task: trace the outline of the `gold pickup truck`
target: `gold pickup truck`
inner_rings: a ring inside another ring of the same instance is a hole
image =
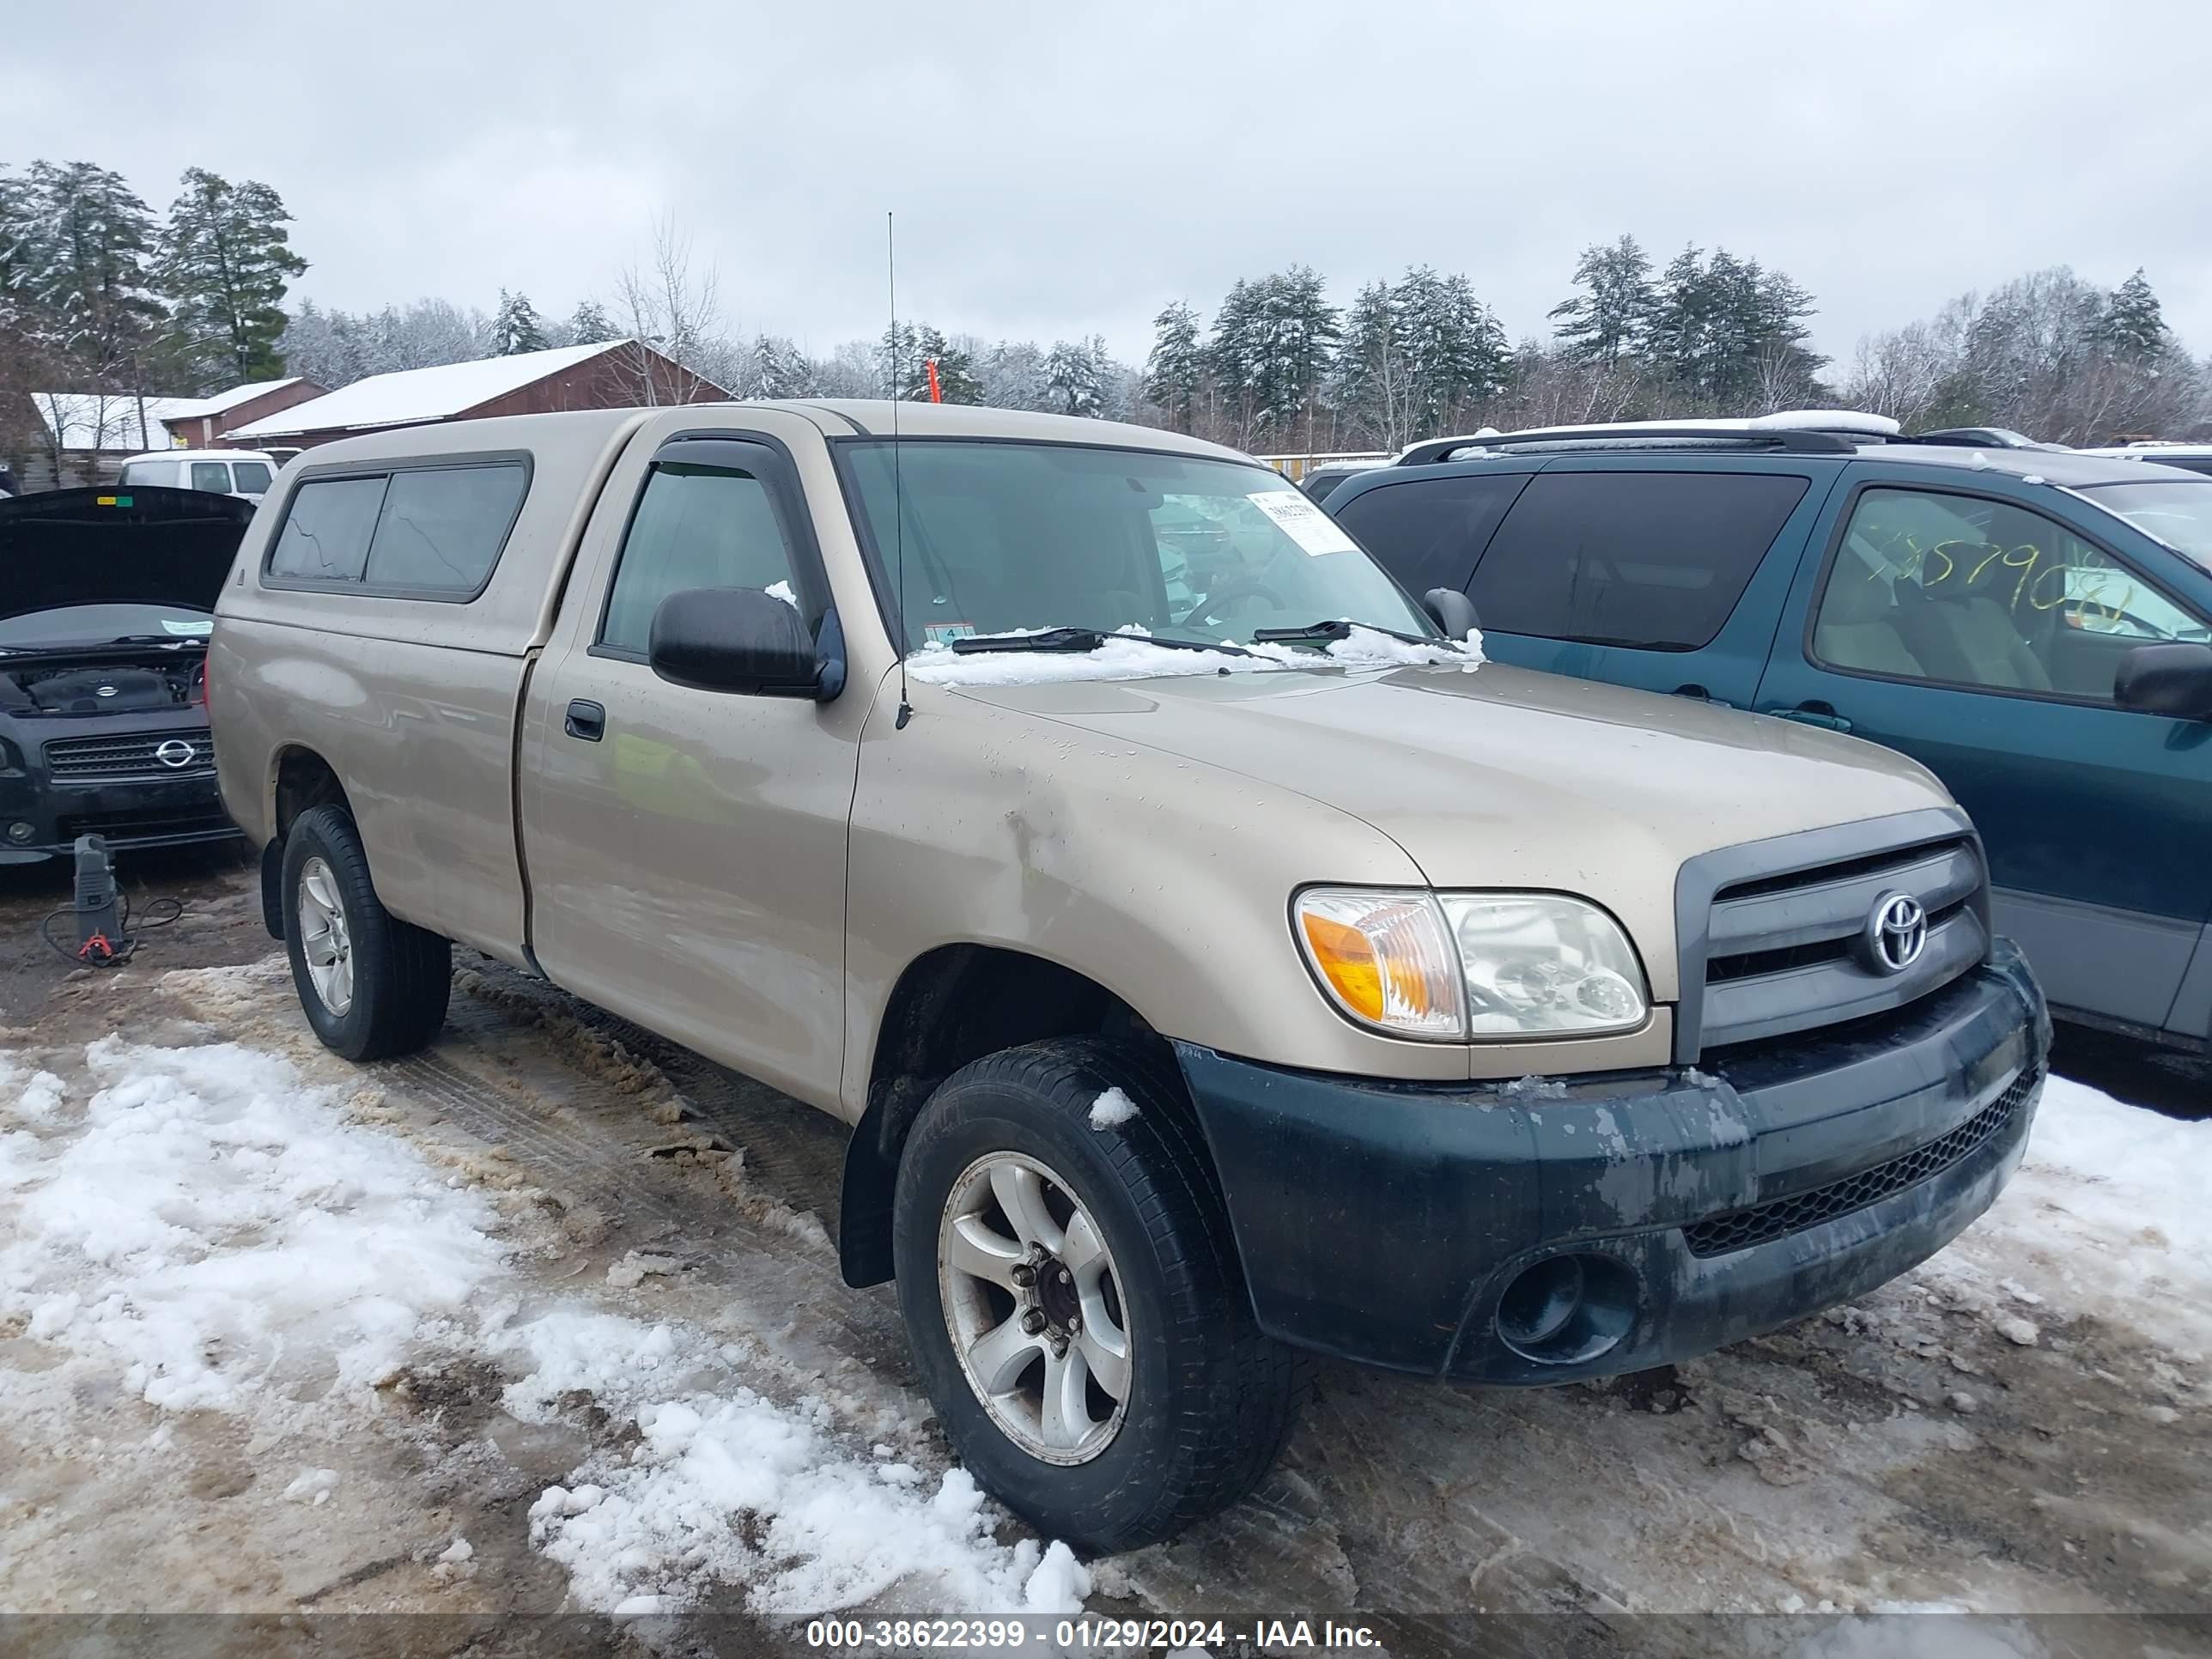
[[[798,402],[547,415],[368,434],[307,451],[276,481],[222,591],[210,653],[210,711],[224,805],[264,853],[264,897],[313,1028],[337,1052],[364,1060],[431,1042],[444,1018],[453,942],[532,973],[853,1124],[838,1234],[849,1282],[895,1280],[919,1369],[957,1451],[986,1486],[1045,1529],[1098,1550],[1161,1538],[1250,1489],[1290,1431],[1307,1350],[1470,1383],[1551,1383],[1660,1364],[1797,1318],[1880,1283],[1936,1251],[1986,1208],[2022,1154],[2049,1033],[2035,981],[1988,925],[1986,871],[1972,824],[1918,764],[1845,737],[1692,702],[1483,663],[1463,595],[1407,593],[1286,480],[1234,452],[1150,428],[969,408]]]

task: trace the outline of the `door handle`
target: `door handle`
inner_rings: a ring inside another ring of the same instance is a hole
[[[1724,700],[1713,697],[1703,684],[1692,683],[1674,687],[1672,695],[1711,703],[1717,707],[1726,708],[1733,707]]]
[[[568,736],[595,743],[603,738],[605,731],[605,709],[597,702],[579,699],[570,702],[567,708],[564,731]]]
[[[1824,702],[1808,702],[1791,708],[1775,711],[1780,718],[1824,729],[1844,732],[1852,731],[1852,721],[1835,713],[1832,706]]]

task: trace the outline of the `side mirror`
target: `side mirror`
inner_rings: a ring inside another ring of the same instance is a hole
[[[1423,599],[1423,608],[1443,631],[1454,641],[1463,641],[1469,632],[1479,629],[1477,613],[1472,602],[1462,591],[1439,586],[1427,591]]]
[[[2130,650],[2118,660],[2113,696],[2121,708],[2185,720],[2212,720],[2212,645],[2184,642],[2143,645]]]
[[[648,662],[657,675],[675,684],[702,690],[826,701],[842,688],[842,660],[831,674],[797,608],[758,589],[697,588],[672,592],[660,602],[654,614],[649,635]],[[831,619],[824,617],[825,642],[831,631]]]

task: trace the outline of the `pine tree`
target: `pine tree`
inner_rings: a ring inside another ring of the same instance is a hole
[[[2108,298],[2096,331],[2098,340],[2111,356],[2125,361],[2140,362],[2159,356],[2167,344],[2169,331],[2163,319],[2162,307],[2140,266]]]
[[[1156,339],[1146,365],[1143,386],[1145,398],[1168,416],[1171,427],[1185,432],[1191,430],[1194,405],[1205,368],[1205,354],[1200,342],[1200,327],[1196,313],[1186,303],[1179,301],[1165,307],[1154,319]]]
[[[989,406],[1012,410],[1044,410],[1053,406],[1047,374],[1047,355],[1031,341],[1001,341],[991,349],[981,368],[984,403]]]
[[[1407,366],[1396,295],[1389,284],[1376,281],[1360,289],[1347,314],[1337,362],[1334,397],[1357,431],[1388,448],[1397,449],[1413,439]]]
[[[1710,324],[1711,298],[1701,249],[1688,244],[1665,268],[1657,283],[1648,328],[1648,352],[1663,375],[1681,386],[1696,386],[1705,359]]]
[[[579,304],[568,324],[569,343],[575,345],[602,343],[623,338],[623,331],[611,321],[602,306],[595,301],[586,300]]]
[[[151,262],[156,237],[150,211],[118,173],[82,161],[59,166],[41,161],[33,162],[13,195],[11,246],[4,252],[21,326],[30,340],[69,371],[97,387],[131,381],[131,391],[145,391],[149,361],[164,322],[162,309],[152,289]]]
[[[1109,362],[1103,337],[1094,336],[1075,343],[1056,342],[1044,364],[1046,382],[1056,410],[1070,415],[1093,417],[1103,415],[1106,392],[1104,380]]]
[[[187,353],[212,377],[245,382],[276,377],[284,368],[277,344],[286,322],[281,304],[289,280],[305,272],[307,264],[290,249],[284,226],[290,219],[276,191],[252,179],[234,186],[216,174],[194,167],[182,175],[183,192],[172,204],[166,229],[162,276],[173,305],[174,325]]]
[[[1655,302],[1648,259],[1633,237],[1626,234],[1611,246],[1594,245],[1583,249],[1572,281],[1588,291],[1554,306],[1547,315],[1559,324],[1554,333],[1571,361],[1609,366],[1640,349]]]
[[[526,295],[501,289],[499,306],[492,324],[491,355],[511,356],[545,349],[548,344],[542,322]]]
[[[965,343],[951,340],[933,326],[922,328],[918,342],[923,396],[927,397],[928,365],[935,362],[940,401],[948,404],[976,405],[983,402],[983,387],[976,374],[974,353]]]
[[[746,396],[773,399],[797,398],[814,393],[818,376],[815,366],[788,337],[763,335],[753,343],[753,383],[744,390]]]

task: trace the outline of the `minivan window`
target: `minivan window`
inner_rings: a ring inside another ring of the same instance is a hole
[[[272,479],[271,471],[266,464],[259,462],[236,462],[231,463],[237,491],[250,494],[265,494]]]
[[[651,471],[623,544],[598,642],[607,648],[642,657],[647,653],[653,615],[662,600],[676,591],[707,587],[758,589],[796,599],[792,553],[767,485],[752,474],[735,467],[661,463]]]
[[[1693,650],[1709,644],[1724,623],[1777,535],[1810,485],[1806,477],[1769,473],[1570,471],[1540,473],[1519,496],[1477,566],[1468,591],[1486,629],[1593,643],[1664,650]]]
[[[366,567],[366,582],[375,587],[473,593],[483,586],[512,526],[527,478],[523,466],[507,465],[428,469],[394,472],[383,500]]]
[[[1967,495],[1885,488],[1867,489],[1858,497],[1815,608],[1813,642],[1816,658],[1835,669],[2021,695],[2054,695],[2111,702],[2119,658],[2139,643],[2212,640],[2212,629],[2120,562],[2047,517],[2008,502]]]
[[[191,463],[191,488],[198,490],[228,494],[232,490],[231,475],[228,465],[223,462],[202,462]]]
[[[927,439],[898,444],[873,441],[842,444],[861,517],[886,580],[895,584],[903,541],[903,617],[909,650],[971,635],[1065,626],[1109,632],[1132,626],[1172,638],[1246,642],[1255,629],[1346,619],[1431,637],[1435,629],[1358,544],[1287,480],[1265,468],[1204,457],[1051,443]]]
[[[1409,593],[1419,596],[1438,586],[1464,591],[1477,560],[1529,477],[1524,473],[1490,473],[1414,479],[1370,489],[1350,500],[1333,515],[1352,531]]]
[[[289,510],[270,557],[269,570],[271,575],[321,581],[356,582],[362,579],[387,481],[381,477],[321,480],[302,483],[292,495]]]

